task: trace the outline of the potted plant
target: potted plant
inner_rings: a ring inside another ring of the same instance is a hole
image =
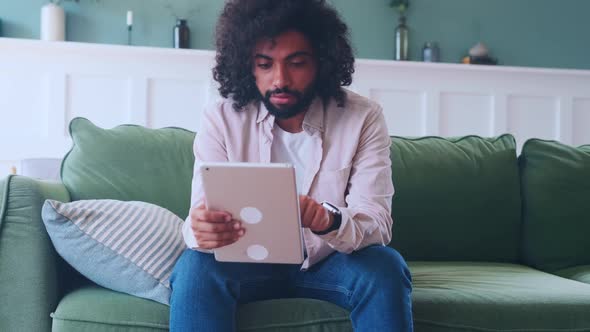
[[[400,14],[400,15],[404,16],[409,6],[409,0],[391,0],[390,3],[390,7],[391,7],[397,10]]]

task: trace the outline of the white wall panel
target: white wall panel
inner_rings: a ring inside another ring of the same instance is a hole
[[[200,116],[203,108],[207,103],[209,92],[208,81],[188,80],[158,79],[150,79],[148,86],[148,94],[149,98],[148,109],[148,126],[153,128],[172,127],[180,127],[195,131],[198,129]]]
[[[370,98],[378,102],[383,108],[383,113],[388,124],[388,130],[391,135],[404,136],[417,136],[426,134],[426,96],[424,92],[416,91],[404,91],[389,89],[371,89],[369,95]]]
[[[495,93],[493,100],[493,108],[492,131],[492,136],[498,136],[504,134],[508,132],[508,125],[507,121],[508,113],[508,99],[506,95],[502,93]]]
[[[6,176],[6,175],[10,174],[11,168],[14,167],[16,168],[19,164],[19,162],[17,161],[11,161],[5,160],[7,161],[1,161],[0,159],[0,179]],[[17,171],[18,173],[18,168]]]
[[[71,146],[67,131],[69,120],[76,116],[86,117],[103,127],[109,128],[122,124],[131,123],[152,127],[178,126],[193,130],[198,130],[203,107],[219,97],[211,74],[215,53],[211,51],[188,50],[65,42],[50,43],[0,37],[0,168],[25,158],[62,157]],[[531,137],[556,139],[568,144],[590,144],[590,71],[426,63],[357,59],[353,90],[377,100],[382,106],[389,130],[392,135],[413,136],[432,135],[453,136],[471,134],[490,136],[508,132],[516,135],[519,145]]]
[[[577,145],[590,144],[590,98],[578,98],[573,100],[573,112],[572,117],[573,125],[572,144]]]
[[[514,134],[520,147],[529,138],[540,138],[544,139],[555,140],[559,138],[560,115],[558,99],[551,97],[508,96],[508,131]]]
[[[483,95],[447,92],[442,92],[440,98],[440,135],[445,136],[459,136],[473,134],[483,136],[493,136],[493,97],[488,95]]]
[[[106,128],[111,128],[123,123],[129,123],[131,119],[130,106],[132,101],[130,99],[131,87],[131,83],[128,77],[124,76],[108,76],[84,74],[70,74],[67,79],[66,100],[66,120],[68,124],[74,117],[83,117],[88,119],[98,126]]]
[[[7,140],[14,137],[43,138],[47,136],[47,94],[46,88],[47,76],[26,76],[13,72],[0,74],[0,109],[2,112],[0,119],[0,139]]]

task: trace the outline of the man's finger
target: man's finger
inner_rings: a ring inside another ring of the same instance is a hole
[[[315,208],[314,219],[314,225],[316,229],[321,231],[327,228],[326,213],[326,211],[322,208],[317,208],[316,210]]]
[[[231,239],[233,240],[217,241],[207,241],[199,242],[199,247],[205,249],[215,249],[229,245],[237,241],[237,239]]]
[[[194,231],[210,232],[211,233],[226,232],[233,231],[241,229],[241,224],[238,220],[233,220],[233,222],[215,223],[211,222],[201,221],[196,222],[193,228]]]
[[[239,234],[233,233],[228,233],[232,236],[228,235],[225,239],[211,239],[207,238],[207,237],[201,240],[198,240],[199,247],[203,248],[204,249],[214,249],[222,247],[233,243],[239,240],[241,236]],[[243,230],[239,232],[243,235],[244,231]],[[208,233],[211,234],[220,234],[218,233]]]
[[[216,241],[229,240],[235,238],[239,238],[239,233],[233,231],[231,232],[212,233],[206,232],[201,232],[197,233],[197,238],[199,242],[203,241],[207,242],[208,241]]]
[[[194,209],[191,213],[191,219],[194,220],[222,223],[231,221],[232,217],[229,213],[221,211],[214,211],[203,209]]]
[[[307,199],[306,200],[305,196],[300,196],[300,212],[302,217],[306,215],[307,214],[307,210],[309,205]]]

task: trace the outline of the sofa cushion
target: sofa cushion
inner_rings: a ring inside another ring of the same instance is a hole
[[[82,118],[75,118],[70,123],[69,131],[73,141],[72,148],[62,163],[61,176],[64,184],[70,193],[72,200],[97,199],[107,199],[148,202],[166,208],[182,218],[187,217],[190,204],[191,181],[194,161],[192,146],[195,134],[187,130],[176,128],[153,129],[132,125],[124,125],[109,129],[102,129],[92,124],[89,120]]]
[[[169,308],[161,304],[94,286],[89,286],[75,291],[64,297],[53,314],[53,332],[78,331],[167,331],[169,322]],[[239,308],[237,320],[240,331],[316,331],[329,332],[352,331],[348,312],[330,303],[308,299],[282,299],[257,302],[243,305]]]
[[[563,277],[585,283],[590,285],[590,265],[584,265],[582,266],[578,266],[560,270],[554,272],[555,274]]]
[[[49,314],[56,306],[62,290],[74,280],[70,276],[57,273],[66,265],[54,250],[41,219],[41,207],[44,200],[49,198],[67,201],[69,196],[64,186],[58,182],[40,181],[21,176],[10,176],[0,181],[0,331],[49,331],[51,324]]]
[[[520,204],[520,192],[515,140],[510,134],[494,138],[483,138],[475,136],[456,138],[425,137],[419,138],[394,137],[391,146],[392,174],[395,191],[392,203],[393,237],[391,244],[408,260],[454,260],[516,262],[519,256]]]
[[[497,263],[410,262],[409,266],[413,277],[413,311],[416,331],[562,331],[590,331],[590,285],[552,275],[520,265]]]
[[[532,139],[525,142],[519,161],[521,175],[523,202],[523,256],[527,264],[546,271],[554,271],[577,266],[590,264],[590,242],[587,237],[590,232],[590,145],[575,147],[565,145],[557,142]]]
[[[181,234],[182,220],[168,210],[149,203],[131,201],[127,202],[112,200],[86,200],[64,203],[48,199],[43,206],[42,215],[47,230],[58,253],[78,271],[91,280],[104,287],[159,302],[165,304],[169,304],[170,290],[169,279],[176,261],[180,255],[186,248]]]

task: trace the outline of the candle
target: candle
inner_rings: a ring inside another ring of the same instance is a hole
[[[52,41],[65,41],[65,13],[63,9],[59,6],[53,3],[48,3],[42,7],[41,14],[41,40]]]
[[[133,12],[130,10],[128,10],[127,13],[127,24],[128,26],[132,26],[133,24]]]

